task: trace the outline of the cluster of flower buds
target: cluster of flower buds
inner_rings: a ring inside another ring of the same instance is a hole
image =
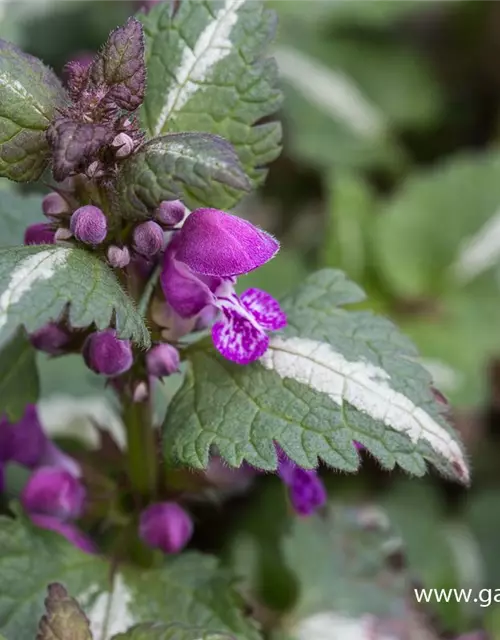
[[[61,451],[45,434],[41,425],[36,407],[28,404],[21,420],[16,423],[11,423],[5,418],[0,419],[0,478],[6,465],[13,462],[33,470],[21,494],[21,503],[35,525],[58,532],[84,551],[91,553],[96,550],[93,544],[72,522],[81,517],[85,508],[86,490],[81,481],[81,468],[75,460]]]

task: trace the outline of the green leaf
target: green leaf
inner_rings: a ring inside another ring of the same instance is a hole
[[[48,586],[48,595],[45,601],[47,614],[43,616],[40,622],[37,640],[59,640],[66,638],[73,640],[92,640],[92,634],[91,634],[88,620],[75,599],[70,596],[67,591],[61,584],[53,583]]]
[[[142,318],[138,313],[132,300],[121,287],[113,273],[104,263],[91,253],[80,249],[44,245],[38,246],[27,246],[0,250],[0,342],[22,323],[30,333],[52,320],[57,319],[70,303],[69,320],[72,327],[85,327],[93,323],[100,329],[108,328],[114,320],[119,335],[123,338],[133,338],[139,345],[148,346],[150,341],[149,334]]]
[[[20,420],[23,415],[26,404],[37,402],[39,395],[39,380],[36,362],[36,353],[29,340],[24,329],[19,328],[11,338],[0,347],[0,416],[7,414],[8,419],[14,422]]]
[[[381,617],[393,615],[395,611],[405,608],[405,601],[410,583],[409,574],[403,568],[405,563],[403,542],[392,526],[386,514],[380,509],[374,506],[356,508],[339,505],[328,505],[326,517],[315,516],[305,519],[293,519],[290,531],[282,542],[284,557],[299,587],[298,598],[290,618],[293,626],[314,614],[330,612],[355,617],[370,614]]]
[[[161,201],[181,198],[186,205],[192,209],[202,206],[224,206],[224,201],[218,198],[219,187],[228,188],[233,192],[250,190],[250,185],[234,150],[230,144],[218,136],[202,133],[176,133],[152,140],[141,147],[141,149],[122,164],[118,178],[117,189],[121,215],[132,219],[149,217]]]
[[[500,244],[498,240],[500,224],[500,184],[498,180],[500,169],[500,153],[458,156],[440,166],[414,174],[403,186],[378,217],[375,232],[374,250],[383,276],[395,293],[405,298],[439,294],[453,288],[461,287],[500,263]]]
[[[234,637],[224,633],[219,633],[207,632],[203,629],[174,624],[160,624],[150,623],[136,626],[126,633],[115,636],[112,640],[233,640]]]
[[[45,133],[54,115],[56,107],[64,104],[65,94],[56,75],[36,58],[25,53],[9,42],[0,39],[0,171],[0,175],[19,182],[25,182],[38,179],[46,166],[48,146]]]
[[[239,466],[244,460],[261,469],[276,469],[277,461],[273,442],[277,442],[296,463],[307,468],[316,467],[318,456],[333,467],[348,471],[358,470],[359,458],[352,441],[363,443],[387,469],[398,464],[412,474],[424,475],[427,459],[445,474],[467,483],[469,471],[456,434],[444,419],[430,389],[431,377],[415,360],[416,353],[412,344],[388,321],[366,312],[345,311],[339,305],[361,301],[362,291],[336,270],[323,270],[313,275],[283,302],[289,322],[283,336],[272,337],[269,349],[259,362],[242,367],[225,360],[205,340],[185,350],[191,365],[183,385],[172,401],[164,425],[165,454],[173,461],[200,468],[207,466],[210,446],[215,446],[231,466]]]
[[[3,180],[0,189],[0,223],[2,231],[0,239],[0,247],[15,246],[23,244],[24,234],[26,227],[37,222],[43,222],[42,209],[41,210],[42,197],[39,195],[23,195],[20,191],[5,180],[6,184],[4,187]]]
[[[175,624],[179,627],[202,629],[216,638],[227,635],[236,640],[258,640],[260,636],[252,623],[240,611],[240,601],[233,588],[233,581],[228,572],[220,569],[215,558],[195,553],[189,553],[169,559],[162,568],[152,570],[126,569],[114,573],[110,583],[111,569],[108,563],[97,556],[87,555],[71,545],[58,534],[38,529],[23,521],[0,518],[0,632],[20,640],[29,640],[35,636],[38,621],[43,613],[43,602],[46,586],[54,582],[61,583],[75,598],[90,621],[92,633],[97,640],[125,632],[135,625],[153,621],[158,623]]]
[[[235,147],[245,171],[255,186],[264,180],[266,172],[264,167],[278,156],[280,151],[281,129],[278,122],[257,123],[277,110],[281,103],[281,94],[276,87],[277,71],[274,61],[266,56],[266,50],[273,36],[275,27],[275,14],[264,9],[261,0],[184,0],[172,19],[169,4],[155,6],[147,16],[141,15],[146,37],[146,57],[148,73],[148,89],[142,112],[143,125],[152,137],[170,131],[202,131],[223,136]],[[230,208],[242,194],[229,194],[219,189],[216,206]],[[219,198],[224,202],[218,205]]]

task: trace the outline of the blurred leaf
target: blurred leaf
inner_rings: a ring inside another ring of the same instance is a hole
[[[37,636],[37,640],[61,640],[65,638],[68,640],[92,640],[92,635],[89,626],[89,622],[84,613],[74,598],[72,598],[61,584],[53,583],[48,586],[48,595],[45,601],[45,605],[47,612],[41,619]]]
[[[326,235],[322,247],[322,265],[329,267],[336,267],[342,269],[350,277],[358,282],[362,280],[368,265],[368,256],[369,240],[374,222],[375,210],[375,195],[366,182],[359,176],[352,173],[336,172],[331,175],[328,182],[329,192],[329,202]]]
[[[234,636],[223,633],[216,633],[202,629],[173,624],[158,624],[150,623],[136,626],[126,633],[115,636],[111,640],[234,640]]]
[[[244,276],[238,278],[238,283],[237,287],[240,292],[253,287],[260,288],[265,290],[275,297],[279,297],[285,295],[307,276],[307,270],[302,256],[298,251],[294,251],[290,249],[282,248],[274,258],[258,269]]]
[[[500,182],[498,178],[500,171],[500,153],[456,156],[438,166],[414,174],[387,204],[377,220],[374,247],[383,276],[397,295],[407,298],[436,294],[461,285],[500,263]]]
[[[183,384],[171,403],[164,425],[164,451],[169,461],[199,468],[207,467],[210,447],[216,445],[221,456],[232,466],[238,466],[245,460],[257,468],[272,470],[277,466],[275,443],[280,444],[292,460],[306,468],[316,467],[318,457],[335,468],[353,472],[359,467],[359,457],[352,443],[358,441],[365,445],[386,469],[398,464],[414,475],[423,475],[426,470],[425,459],[433,463],[441,472],[467,483],[468,470],[457,436],[443,417],[430,389],[431,380],[426,371],[415,362],[415,349],[390,322],[367,313],[343,310],[342,305],[363,300],[363,292],[340,272],[326,269],[312,275],[282,302],[289,321],[283,337],[273,337],[267,351],[259,361],[243,367],[228,361],[217,353],[208,341],[203,340],[186,349],[186,356],[191,365]]]
[[[496,487],[483,489],[470,495],[465,512],[465,520],[475,536],[482,553],[486,577],[484,587],[497,589],[500,578],[500,557],[498,553],[498,533],[500,529],[500,489]]]
[[[256,640],[260,637],[252,622],[246,619],[239,609],[241,603],[233,588],[233,580],[229,573],[218,568],[218,561],[214,558],[196,553],[185,554],[171,559],[161,568],[149,571],[130,568],[114,575],[110,586],[110,565],[99,557],[85,554],[55,533],[41,530],[19,520],[0,518],[0,631],[14,639],[34,638],[39,618],[43,615],[43,603],[46,585],[55,582],[63,583],[66,589],[73,594],[90,621],[92,632],[96,640],[124,632],[134,625],[153,620],[162,623],[201,628],[215,636],[225,634],[236,640]]]
[[[43,215],[41,210],[42,198],[40,195],[24,195],[10,183],[3,179],[0,183],[0,223],[2,231],[0,238],[0,247],[14,246],[23,244],[24,236],[24,231],[28,225],[38,222],[43,222]]]
[[[22,418],[26,404],[38,401],[40,386],[36,361],[36,353],[29,340],[24,328],[18,328],[11,338],[0,346],[0,418],[6,415],[10,421],[16,422]]]
[[[141,114],[145,128],[153,138],[166,132],[202,131],[223,136],[235,147],[245,171],[254,185],[260,184],[266,176],[265,166],[280,154],[281,127],[278,122],[256,123],[278,110],[282,97],[276,86],[276,66],[274,61],[266,56],[266,49],[274,36],[275,22],[274,14],[264,10],[261,0],[247,2],[226,0],[225,4],[211,0],[183,0],[173,19],[169,3],[160,4],[152,9],[147,16],[142,15],[146,37],[146,58],[148,70],[148,90]]]

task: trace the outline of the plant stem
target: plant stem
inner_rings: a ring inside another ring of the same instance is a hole
[[[149,499],[154,498],[156,493],[158,476],[158,456],[154,429],[152,423],[152,413],[150,399],[140,402],[134,402],[130,399],[124,399],[124,420],[127,437],[127,460],[129,477],[133,490],[141,504]]]
[[[151,297],[162,270],[162,266],[161,263],[156,266],[149,279],[145,287],[138,305],[138,310],[141,315],[145,316]]]

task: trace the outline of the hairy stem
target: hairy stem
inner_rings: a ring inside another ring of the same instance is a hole
[[[134,402],[130,399],[124,399],[124,420],[127,437],[127,459],[129,479],[134,493],[141,504],[154,497],[157,489],[158,473],[158,456],[154,429],[152,423],[152,413],[151,404],[149,399],[139,402]]]

